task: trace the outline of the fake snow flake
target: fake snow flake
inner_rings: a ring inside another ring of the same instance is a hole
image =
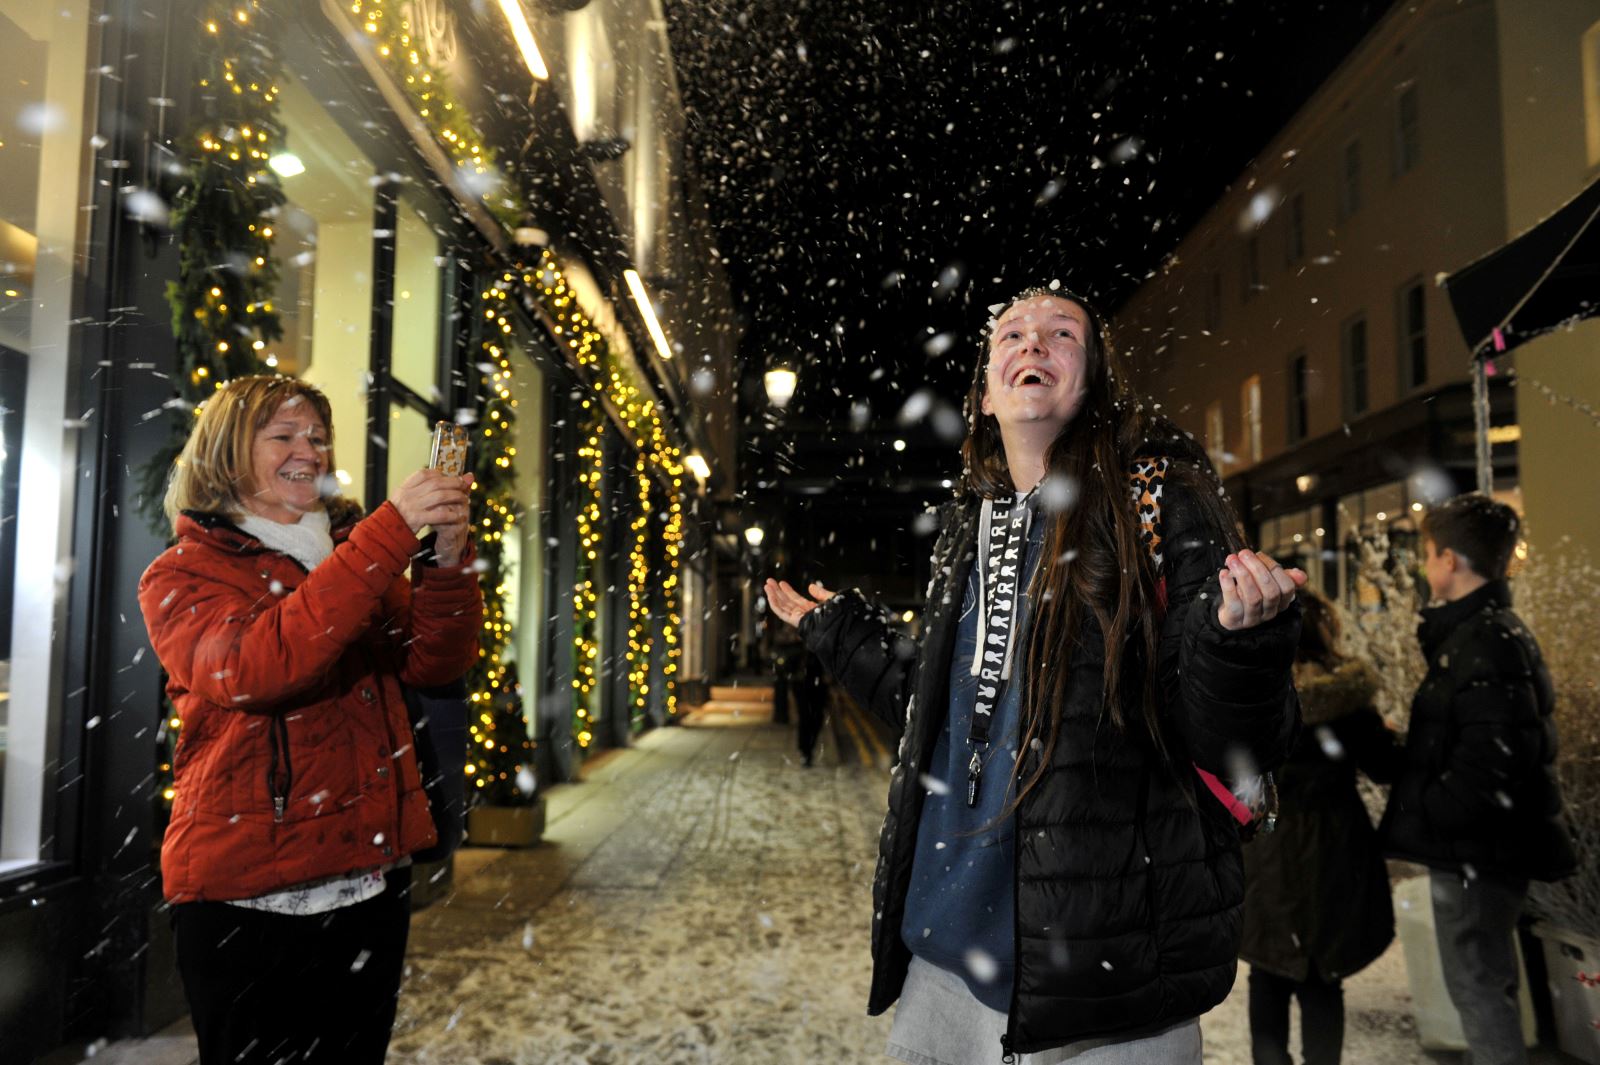
[[[941,796],[948,795],[950,790],[947,783],[924,773],[918,778],[929,794]]]
[[[763,928],[770,929],[774,927],[774,922],[772,917],[766,913],[760,913],[758,916],[758,921]]]
[[[536,789],[536,778],[531,768],[524,766],[519,771],[516,778],[516,786],[521,793],[526,796],[532,796]]]
[[[1107,959],[1108,960],[1102,960],[1101,965],[1102,968],[1107,971],[1112,971],[1114,967],[1111,961]]]
[[[535,944],[535,934],[532,922],[527,922],[524,927],[521,940],[522,948],[526,951],[531,951]]]
[[[969,949],[964,958],[964,962],[968,970],[979,982],[987,984],[991,982],[997,977],[999,970],[998,964],[994,958],[986,952],[977,948]]]
[[[384,843],[385,838],[384,834],[380,832],[375,835],[373,839],[373,845],[380,845]]]
[[[1078,491],[1075,481],[1065,474],[1052,473],[1045,478],[1039,486],[1041,508],[1048,513],[1061,513],[1067,511],[1077,499]]]
[[[359,952],[351,963],[350,970],[353,973],[358,973],[362,971],[371,956],[371,951],[363,949]]]
[[[1342,761],[1345,756],[1345,750],[1332,729],[1324,725],[1316,728],[1315,733],[1324,755],[1332,761]]]

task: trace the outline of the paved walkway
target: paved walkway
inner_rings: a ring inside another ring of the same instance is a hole
[[[865,1017],[869,885],[887,778],[880,767],[863,765],[848,728],[834,729],[814,770],[799,767],[790,731],[757,721],[733,721],[722,727],[677,728],[648,734],[634,749],[608,756],[578,785],[552,789],[546,843],[527,852],[468,848],[458,856],[453,892],[414,918],[408,972],[389,1062],[423,1065],[534,1065],[538,1063],[880,1063],[889,1019]],[[1423,1053],[1416,1044],[1398,947],[1347,985],[1348,1031],[1345,1061],[1353,1065],[1454,1062],[1456,1055]],[[1242,979],[1233,997],[1203,1020],[1207,1064],[1248,1065]],[[94,1065],[186,1065],[194,1061],[193,1038],[180,1027],[155,1039],[97,1049]]]

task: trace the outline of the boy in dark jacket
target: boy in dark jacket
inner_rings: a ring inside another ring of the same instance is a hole
[[[1437,604],[1424,612],[1419,637],[1429,669],[1414,699],[1403,761],[1380,830],[1387,854],[1429,865],[1435,922],[1446,986],[1461,1018],[1473,1065],[1507,1065],[1526,1062],[1517,1001],[1518,967],[1511,937],[1531,879],[1554,880],[1572,873],[1576,863],[1554,770],[1557,746],[1551,682],[1535,639],[1512,609],[1506,570],[1521,524],[1512,509],[1480,494],[1467,494],[1435,507],[1423,520],[1426,577]]]

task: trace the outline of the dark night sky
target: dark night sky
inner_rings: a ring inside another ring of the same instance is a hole
[[[926,386],[959,404],[986,306],[1029,284],[1056,279],[1114,311],[1386,9],[1392,0],[1115,0],[1066,6],[975,0],[888,3],[883,0],[671,0],[667,12],[689,125],[690,162],[709,205],[746,329],[742,350],[748,399],[767,359],[782,358],[801,368],[800,390],[784,428],[792,434],[820,421],[845,434],[850,401],[867,399],[875,426],[890,425],[907,396]],[[858,447],[875,451],[870,433]]]

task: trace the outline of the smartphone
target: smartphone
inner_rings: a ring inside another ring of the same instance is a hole
[[[441,420],[436,423],[433,435],[429,466],[449,476],[461,476],[466,470],[469,435],[465,428],[450,422]]]

